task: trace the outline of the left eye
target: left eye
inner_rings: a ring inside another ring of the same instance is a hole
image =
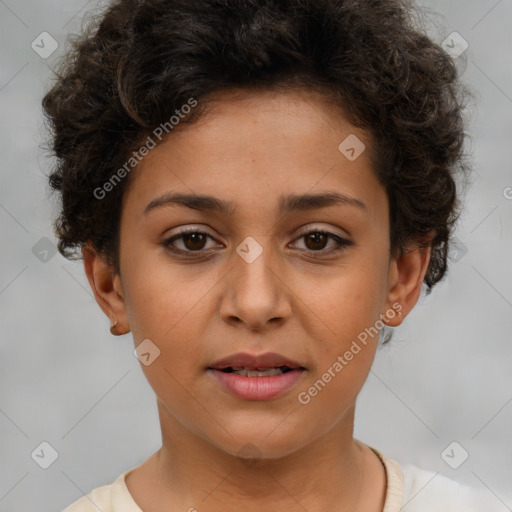
[[[345,247],[354,243],[330,232],[319,230],[313,230],[299,236],[297,240],[305,239],[305,250],[310,253],[319,252],[327,253],[340,251]],[[208,239],[214,239],[208,234],[200,231],[190,230],[175,235],[165,241],[163,245],[175,252],[187,253],[194,252],[200,252],[204,249]],[[334,246],[327,250],[324,249],[329,239],[334,240]],[[184,248],[175,247],[177,240],[181,242]]]
[[[346,246],[352,245],[352,242],[339,236],[329,232],[320,230],[313,230],[301,235],[297,240],[305,239],[306,250],[309,252],[327,252],[327,253],[340,251]],[[335,246],[329,250],[324,250],[326,244],[329,239],[335,240]]]

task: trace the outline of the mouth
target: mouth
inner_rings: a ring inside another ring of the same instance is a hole
[[[259,355],[255,355],[248,353],[237,353],[219,360],[210,365],[208,368],[225,372],[230,373],[241,371],[252,371],[263,372],[273,370],[282,373],[292,370],[301,369],[306,370],[306,368],[299,363],[286,357],[276,353],[267,352]]]
[[[307,368],[296,362],[275,353],[268,353],[257,356],[245,353],[240,353],[220,360],[207,367],[207,371],[214,376],[223,389],[229,393],[245,400],[267,400],[278,397],[286,393],[301,379]]]
[[[305,369],[301,367],[297,368],[292,368],[285,366],[276,366],[278,367],[264,368],[257,368],[235,367],[228,367],[220,369],[216,368],[211,369],[216,369],[224,373],[234,373],[234,374],[246,377],[269,377],[285,373],[296,370],[301,370]]]

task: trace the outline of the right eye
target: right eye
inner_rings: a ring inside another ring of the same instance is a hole
[[[163,242],[163,245],[170,250],[181,254],[192,253],[202,253],[208,238],[213,239],[209,234],[195,229],[188,229],[174,235]],[[179,248],[174,244],[178,241],[185,248]]]

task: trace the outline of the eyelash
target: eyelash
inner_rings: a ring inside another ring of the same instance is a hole
[[[343,238],[333,233],[320,229],[312,229],[300,235],[296,240],[299,240],[309,235],[316,234],[320,234],[325,235],[329,238],[333,239],[338,245],[336,248],[328,250],[323,249],[316,251],[308,249],[305,249],[306,253],[316,256],[319,252],[322,255],[338,253],[344,250],[345,248],[354,244],[352,241]],[[192,234],[201,234],[213,239],[210,234],[194,229],[189,229],[181,232],[164,241],[162,245],[172,252],[177,253],[182,255],[195,253],[200,254],[204,254],[204,250],[195,251],[178,249],[172,246],[172,243],[177,240],[182,239],[185,235]]]

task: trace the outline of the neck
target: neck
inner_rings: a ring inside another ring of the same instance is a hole
[[[348,411],[346,417],[336,427],[313,442],[285,456],[277,458],[243,458],[227,453],[189,431],[170,414],[159,401],[159,410],[162,433],[162,447],[147,461],[145,491],[146,499],[142,495],[142,486],[138,487],[140,494],[131,492],[138,504],[149,512],[160,510],[195,510],[206,509],[210,512],[223,511],[243,507],[245,512],[250,512],[266,508],[285,512],[303,509],[313,512],[324,510],[347,511],[359,508],[363,478],[368,461],[368,456],[361,443],[353,439],[353,427],[354,409]],[[148,496],[153,496],[154,505],[150,504]],[[245,452],[251,456],[250,447]]]

